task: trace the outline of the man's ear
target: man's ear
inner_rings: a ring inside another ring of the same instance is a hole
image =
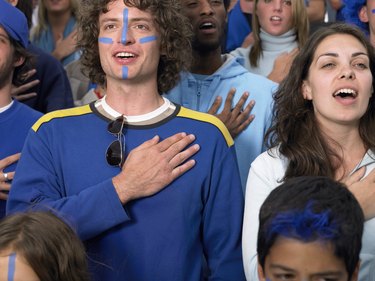
[[[7,2],[11,4],[11,5],[15,7],[18,3],[18,0],[7,0]]]
[[[258,260],[257,272],[258,270],[258,276],[260,281],[266,281],[266,278],[265,273],[262,267],[259,262]]]
[[[352,276],[350,280],[351,281],[358,281],[358,277],[360,265],[360,260],[357,264]]]
[[[309,85],[308,81],[304,80],[301,87],[302,94],[304,99],[308,100],[312,100],[311,87]]]
[[[361,6],[363,7],[359,10],[358,14],[360,21],[365,22],[363,23],[367,23],[369,22],[368,13],[367,6]]]
[[[17,67],[23,64],[25,60],[25,58],[21,56],[17,58],[16,57],[13,65],[15,67]]]

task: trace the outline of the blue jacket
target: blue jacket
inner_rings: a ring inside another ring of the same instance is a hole
[[[243,189],[245,189],[247,177],[251,163],[259,154],[265,150],[263,143],[264,135],[270,124],[271,120],[272,94],[279,85],[262,76],[250,73],[241,64],[241,58],[236,58],[230,55],[224,55],[225,63],[213,74],[207,77],[203,80],[198,80],[190,73],[182,73],[180,83],[166,95],[168,99],[185,107],[202,112],[207,112],[217,96],[223,96],[223,101],[219,112],[223,109],[226,96],[231,88],[236,88],[236,92],[233,104],[236,104],[246,90],[250,93],[247,104],[250,100],[255,100],[256,103],[252,112],[256,117],[253,121],[235,140],[235,144],[238,161]]]

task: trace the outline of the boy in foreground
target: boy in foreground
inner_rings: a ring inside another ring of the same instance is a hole
[[[261,281],[294,280],[292,281],[312,280],[358,281],[359,259],[364,220],[364,216],[361,208],[357,201],[348,189],[340,183],[325,177],[301,177],[287,181],[271,192],[262,206],[259,217],[260,221],[257,246],[258,256],[258,273]]]

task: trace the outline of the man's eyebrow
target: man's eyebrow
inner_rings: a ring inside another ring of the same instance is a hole
[[[338,271],[334,271],[331,270],[327,271],[316,273],[311,274],[315,277],[324,277],[328,276],[337,277],[342,277],[344,274],[344,272]]]
[[[111,18],[107,17],[109,18],[104,18],[99,21],[99,24],[102,24],[108,22],[120,22],[123,20],[119,18],[113,18],[113,17]]]
[[[133,18],[129,18],[128,20],[129,22],[133,22],[144,21],[153,23],[155,21],[151,18],[145,17],[137,17]],[[110,22],[122,22],[123,20],[122,18],[118,17],[107,17],[109,18],[104,18],[99,21],[100,25],[101,23]]]
[[[270,267],[274,269],[281,269],[285,271],[291,272],[295,272],[296,271],[292,269],[283,265],[277,264],[271,264]]]
[[[129,18],[129,22],[133,22],[131,21],[135,22],[140,21],[153,22],[153,19],[148,17],[137,17],[133,18]]]

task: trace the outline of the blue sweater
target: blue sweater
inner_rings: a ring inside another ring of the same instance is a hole
[[[185,107],[203,112],[207,112],[217,96],[223,97],[223,102],[219,112],[223,109],[225,99],[230,88],[237,88],[233,104],[236,104],[244,92],[248,91],[250,94],[248,101],[254,99],[256,103],[251,114],[255,114],[255,118],[248,128],[243,131],[235,140],[235,144],[240,172],[242,185],[245,189],[247,177],[250,167],[251,162],[261,153],[266,150],[263,144],[264,135],[270,124],[271,120],[272,96],[273,91],[277,89],[277,84],[264,77],[248,72],[240,63],[241,58],[235,58],[230,55],[226,55],[224,64],[213,74],[207,77],[203,80],[198,80],[190,73],[183,73],[179,84],[166,95],[168,99]]]
[[[8,109],[0,114],[0,130],[1,134],[0,141],[0,159],[4,159],[4,158],[17,153],[20,153],[27,135],[30,130],[31,126],[35,123],[42,114],[19,102],[14,99],[12,106]],[[0,219],[5,215],[5,209],[6,201],[0,200]],[[5,168],[3,172],[10,172],[15,171],[16,163],[13,164]]]
[[[226,41],[225,52],[230,52],[239,47],[241,47],[244,40],[252,31],[250,23],[252,15],[250,14],[245,14],[241,9],[239,0],[235,5],[228,14],[227,28],[226,37]],[[249,16],[249,19],[246,17]]]
[[[155,280],[172,281],[202,281],[204,275],[209,275],[208,280],[245,280],[242,263],[241,240],[243,205],[243,199],[232,139],[225,127],[219,120],[209,115],[196,112],[177,106],[172,115],[153,124],[143,125],[127,125],[124,131],[126,143],[126,155],[133,149],[156,135],[163,139],[182,131],[195,134],[201,149],[194,157],[196,164],[193,168],[155,195],[130,202],[123,206],[119,200],[111,179],[120,172],[120,168],[107,165],[104,152],[115,137],[107,132],[108,119],[92,104],[81,107],[54,112],[46,115],[38,121],[29,134],[9,199],[8,212],[22,211],[32,208],[39,209],[45,207],[55,209],[75,227],[81,239],[85,242],[95,280],[106,281],[130,280],[145,281]],[[208,268],[204,267],[206,258]]]

